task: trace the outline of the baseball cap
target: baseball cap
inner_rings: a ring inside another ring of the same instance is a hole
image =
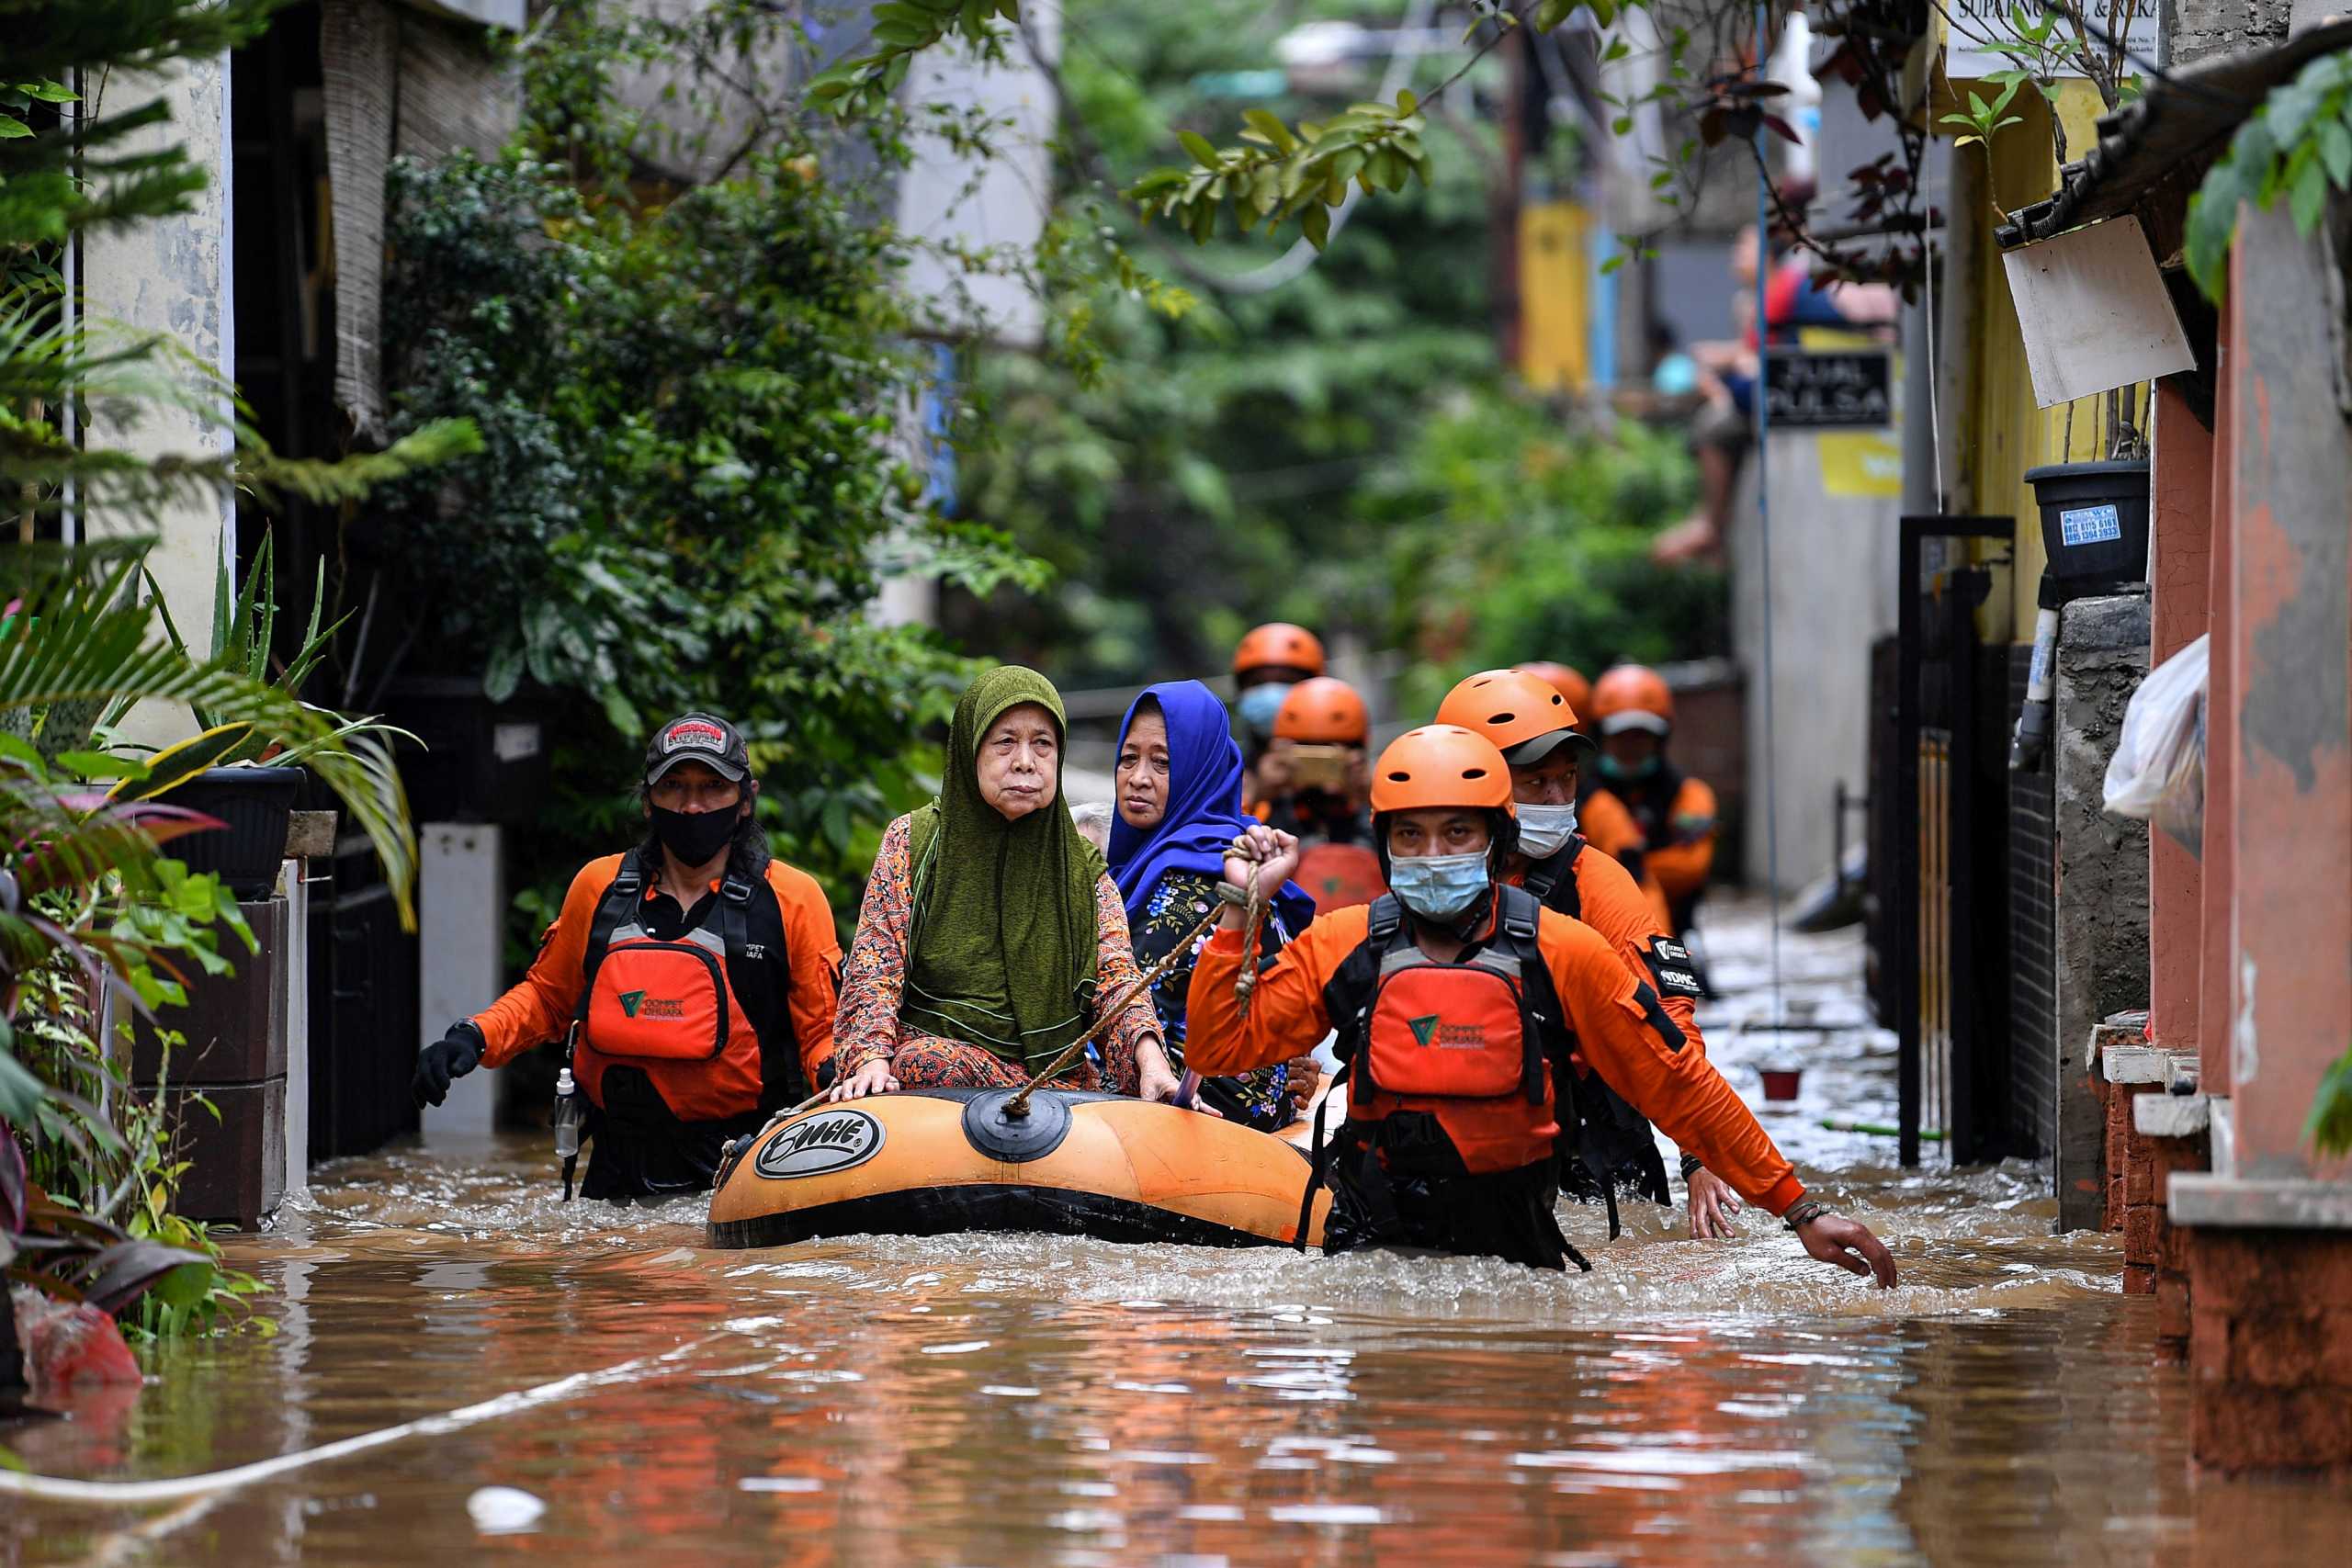
[[[645,781],[655,784],[681,762],[693,761],[707,765],[729,780],[741,782],[750,770],[747,745],[738,729],[724,719],[707,713],[695,712],[678,716],[661,727],[648,745],[645,760]]]
[[[1662,716],[1635,709],[1619,711],[1599,720],[1597,726],[1604,736],[1612,736],[1631,730],[1640,730],[1663,738],[1670,733],[1671,723]]]
[[[1503,750],[1507,762],[1513,767],[1529,767],[1539,763],[1563,746],[1570,747],[1579,766],[1589,761],[1599,749],[1589,737],[1571,728],[1562,728],[1532,738]]]

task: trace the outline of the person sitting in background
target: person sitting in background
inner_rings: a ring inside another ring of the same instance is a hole
[[[1328,1149],[1318,1150],[1308,1199],[1329,1162],[1334,1200],[1324,1235],[1327,1253],[1365,1247],[1424,1247],[1559,1270],[1575,1257],[1555,1215],[1562,1123],[1574,1139],[1583,1120],[1560,1094],[1576,1090],[1579,1065],[1727,1178],[1742,1197],[1784,1218],[1809,1255],[1893,1286],[1897,1269],[1871,1231],[1813,1200],[1745,1104],[1599,933],[1498,880],[1518,832],[1507,762],[1487,739],[1453,726],[1431,725],[1399,737],[1374,764],[1372,803],[1394,893],[1367,908],[1318,916],[1260,976],[1245,1020],[1233,990],[1245,954],[1238,915],[1250,884],[1270,896],[1297,862],[1296,840],[1261,825],[1246,831],[1227,859],[1220,929],[1195,963],[1189,999],[1189,1050],[1196,1070],[1234,1073],[1283,1059],[1338,1028],[1348,1117]]]
[[[1577,829],[1579,781],[1598,750],[1577,728],[1577,716],[1559,692],[1521,669],[1482,672],[1459,682],[1438,709],[1437,721],[1470,729],[1493,742],[1508,762],[1519,826],[1518,844],[1504,860],[1505,880],[1530,891],[1547,908],[1584,922],[1605,939],[1631,974],[1650,985],[1693,1049],[1706,1050],[1694,1009],[1701,991],[1687,952],[1660,927],[1649,899],[1624,866],[1606,853],[1591,852]],[[1609,1196],[1600,1179],[1655,1202],[1672,1200],[1649,1122],[1606,1088],[1588,1083],[1577,1089],[1586,1111],[1586,1168],[1564,1168],[1562,1189],[1577,1200]],[[1690,1235],[1702,1238],[1729,1235],[1740,1203],[1731,1189],[1686,1153],[1680,1162],[1689,1199]]]
[[[1193,957],[1207,936],[1196,929],[1215,907],[1226,850],[1250,821],[1240,813],[1241,756],[1219,699],[1198,681],[1153,684],[1136,699],[1123,722],[1116,756],[1116,814],[1109,829],[1109,866],[1124,901],[1137,964],[1148,970],[1182,942],[1185,951],[1154,984],[1153,996],[1171,1067],[1182,1072],[1186,997]],[[1310,1055],[1241,1076],[1204,1080],[1199,1088],[1203,1100],[1221,1114],[1270,1133],[1288,1124],[1312,1097],[1318,1072]],[[1266,908],[1259,942],[1261,959],[1269,961],[1315,914],[1314,903],[1295,886],[1284,884]]]
[[[1707,784],[1677,769],[1665,754],[1673,728],[1673,698],[1664,678],[1646,667],[1623,664],[1605,672],[1594,687],[1594,725],[1602,737],[1596,796],[1605,794],[1623,806],[1640,839],[1637,860],[1622,850],[1619,857],[1637,865],[1662,924],[1679,942],[1686,942],[1711,872],[1718,827],[1715,794]]]
[[[1298,878],[1320,912],[1370,902],[1384,891],[1367,809],[1370,726],[1367,705],[1351,686],[1332,677],[1319,677],[1293,686],[1277,716],[1270,760],[1286,784],[1283,792],[1262,802],[1255,816],[1300,840],[1305,848]]]
[[[1108,856],[1111,825],[1114,818],[1114,807],[1106,802],[1091,802],[1070,807],[1072,820],[1080,835],[1102,854]]]
[[[851,951],[836,1029],[836,1101],[905,1088],[1013,1088],[1024,1083],[1099,1021],[1101,1008],[1121,1009],[1104,1038],[1054,1080],[1055,1086],[1170,1100],[1177,1091],[1149,998],[1139,993],[1124,906],[1101,856],[1081,836],[1060,800],[1066,719],[1058,692],[1037,671],[1008,665],[982,673],[962,695],[953,716],[938,798],[888,826],[877,854]]]
[[[1663,565],[1718,558],[1727,538],[1739,474],[1753,440],[1754,401],[1764,371],[1755,313],[1759,250],[1756,228],[1748,224],[1734,239],[1729,257],[1734,341],[1694,344],[1686,356],[1702,400],[1690,428],[1690,444],[1702,475],[1702,507],[1690,516],[1660,533],[1652,545],[1652,558]],[[1778,347],[1796,345],[1804,328],[1866,329],[1883,333],[1894,322],[1901,302],[1899,291],[1887,285],[1815,281],[1813,256],[1792,248],[1773,261],[1765,287],[1763,343]],[[1791,188],[1783,197],[1800,209],[1812,197],[1811,187]]]
[[[1244,805],[1247,809],[1286,786],[1270,752],[1276,716],[1291,687],[1325,672],[1326,661],[1322,643],[1313,633],[1293,624],[1277,622],[1256,626],[1244,636],[1235,651],[1231,670],[1237,691],[1235,712],[1240,723],[1245,758]]]
[[[525,979],[482,1012],[458,1022],[419,1055],[412,1087],[418,1103],[443,1104],[451,1081],[482,1065],[500,1067],[531,1046],[573,1032],[569,1066],[592,1109],[582,1132],[594,1146],[582,1196],[618,1201],[708,1189],[724,1144],[808,1094],[832,1055],[839,950],[831,911],[814,878],[772,856],[754,813],[758,790],[743,738],[724,718],[693,712],[662,726],[647,747],[639,798],[649,834],[635,851],[594,861],[578,874]]]

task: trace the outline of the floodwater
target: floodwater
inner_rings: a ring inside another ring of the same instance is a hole
[[[1570,1210],[1566,1224],[1598,1271],[1559,1278],[1480,1261],[1147,1247],[1011,1236],[848,1239],[759,1253],[705,1250],[699,1202],[620,1213],[558,1203],[543,1143],[399,1153],[322,1168],[310,1203],[233,1252],[271,1283],[278,1329],[157,1349],[139,1396],[0,1438],[43,1475],[119,1481],[193,1476],[422,1420],[378,1447],[189,1499],[148,1505],[0,1501],[0,1562],[406,1563],[551,1560],[787,1563],[1841,1563],[2331,1562],[2352,1537],[2352,1497],[2316,1484],[2222,1483],[2189,1474],[2186,1373],[2153,1363],[2150,1303],[2120,1296],[2111,1238],[2050,1235],[2052,1209],[2032,1168],[1901,1173],[1887,1141],[1820,1130],[1823,1114],[1893,1121],[1891,1039],[1864,1025],[1852,935],[1785,941],[1789,992],[1827,1032],[1767,1034],[1762,937],[1750,910],[1716,921],[1711,1049],[1753,1101],[1758,1064],[1804,1066],[1803,1098],[1765,1116],[1810,1181],[1891,1242],[1905,1282],[1889,1293],[1807,1259],[1774,1222],[1752,1215],[1736,1241],[1691,1243],[1665,1212],[1629,1205],[1627,1236],[1608,1245],[1598,1211]],[[535,1518],[469,1511],[481,1487],[514,1487],[544,1505]]]

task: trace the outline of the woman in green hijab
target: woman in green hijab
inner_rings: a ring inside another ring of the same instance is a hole
[[[906,1087],[1017,1087],[1098,1021],[1097,1009],[1134,994],[1137,976],[1122,898],[1099,853],[1078,831],[1060,796],[1065,712],[1054,685],[1034,671],[1008,665],[985,672],[964,693],[954,716],[939,797],[890,825],[879,849],[844,976],[835,1031],[836,1100]],[[1149,996],[1135,994],[1105,1034],[1057,1084],[1170,1100],[1176,1091]]]

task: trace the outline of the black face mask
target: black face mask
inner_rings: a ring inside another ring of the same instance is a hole
[[[655,807],[650,808],[652,830],[659,842],[684,865],[697,868],[715,859],[731,840],[739,821],[740,807],[693,814]]]

